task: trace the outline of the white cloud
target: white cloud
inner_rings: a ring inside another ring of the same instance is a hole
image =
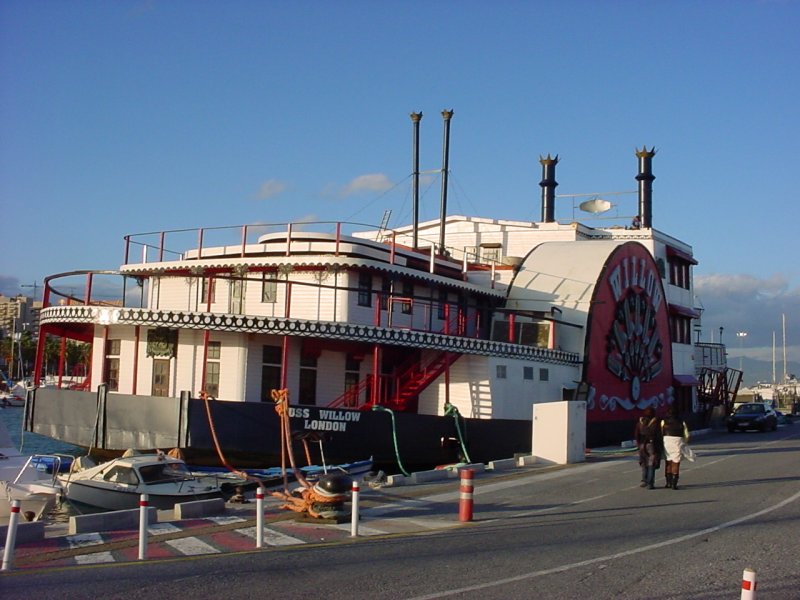
[[[702,322],[703,328],[702,341],[710,341],[712,333],[715,341],[719,341],[719,327],[723,328],[723,342],[728,346],[731,358],[743,355],[749,358],[771,361],[774,332],[779,349],[778,353],[782,355],[783,335],[783,316],[786,316],[786,331],[787,359],[800,361],[800,288],[792,288],[787,277],[777,274],[761,278],[748,275],[730,275],[712,274],[695,276],[696,305],[703,307]],[[746,332],[747,336],[737,337],[736,332]]]
[[[16,277],[4,275],[0,275],[0,293],[6,296],[11,297],[20,294],[20,283],[18,278]]]
[[[275,179],[271,179],[262,183],[257,194],[257,198],[261,200],[265,200],[273,198],[285,191],[287,187],[286,183]]]
[[[341,189],[341,195],[346,197],[352,195],[364,192],[383,192],[391,189],[394,185],[390,179],[386,175],[378,173],[379,174],[368,174],[359,176],[353,179]]]

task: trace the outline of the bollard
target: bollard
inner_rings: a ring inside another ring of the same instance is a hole
[[[256,523],[256,548],[263,548],[264,534],[264,497],[265,495],[263,486],[259,486],[256,493],[256,504],[257,508]]]
[[[474,471],[471,469],[460,469],[460,491],[459,514],[459,520],[462,522],[468,522],[473,520],[473,485]]]
[[[141,494],[139,503],[140,511],[139,534],[139,549],[138,560],[147,560],[148,512],[149,499],[148,494]]]
[[[2,565],[2,571],[8,571],[12,569],[16,538],[16,531],[19,519],[21,500],[13,500],[11,504],[6,543],[4,550]]]
[[[741,600],[755,600],[757,583],[756,572],[750,568],[746,568],[743,573],[743,576],[741,588]]]
[[[359,506],[359,483],[356,481],[352,481],[352,502],[351,525],[351,537],[358,537]]]

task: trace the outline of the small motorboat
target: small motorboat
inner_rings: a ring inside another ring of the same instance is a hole
[[[54,507],[61,491],[61,486],[52,470],[59,471],[62,457],[47,455],[22,455],[13,446],[4,423],[0,420],[0,523],[8,521],[12,501],[20,500],[20,513],[25,520],[31,521],[40,519]],[[51,473],[40,467],[47,464],[51,466]]]
[[[108,510],[124,510],[138,507],[141,494],[148,494],[149,505],[161,509],[172,509],[176,503],[224,497],[220,485],[212,479],[204,480],[194,476],[188,469],[184,461],[161,453],[151,454],[134,454],[111,460],[98,465],[84,467],[85,460],[76,460],[70,473],[59,476],[66,500]]]

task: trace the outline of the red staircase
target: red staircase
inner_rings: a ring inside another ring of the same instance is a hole
[[[399,368],[399,374],[391,376],[393,386],[384,386],[384,390],[393,388],[394,392],[389,398],[384,394],[383,402],[379,400],[378,404],[394,410],[404,411],[414,407],[419,394],[459,358],[461,354],[449,352],[440,352],[425,364],[415,359]],[[328,408],[349,408],[368,409],[373,405],[370,394],[372,383],[372,375],[368,375],[356,385],[347,390],[340,396],[329,403]]]

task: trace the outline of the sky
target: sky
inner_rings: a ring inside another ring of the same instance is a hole
[[[411,223],[412,112],[421,112],[420,168],[433,171],[442,168],[443,110],[454,110],[450,134],[448,213],[522,220],[540,219],[540,155],[559,155],[556,218],[573,220],[577,194],[601,194],[615,204],[613,215],[633,215],[636,189],[636,148],[654,146],[653,226],[691,245],[699,264],[694,270],[697,303],[704,308],[702,340],[727,342],[730,358],[771,360],[773,332],[781,346],[785,314],[788,359],[800,360],[800,264],[798,260],[796,174],[800,128],[796,98],[800,97],[800,0],[612,1],[311,1],[5,0],[0,3],[0,212],[5,222],[0,261],[0,294],[31,294],[47,275],[82,269],[115,269],[123,262],[123,235],[160,230],[310,220],[345,220],[377,225],[391,209],[390,227]],[[423,180],[421,220],[438,218],[440,181],[430,174]]]

